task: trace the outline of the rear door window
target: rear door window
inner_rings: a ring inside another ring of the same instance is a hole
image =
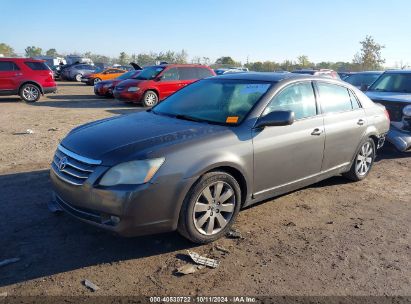
[[[0,61],[0,71],[15,71],[20,70],[19,68],[14,62],[10,61]]]
[[[198,74],[198,79],[206,78],[209,77],[214,76],[212,72],[209,69],[205,68],[198,68],[196,69]]]
[[[342,86],[337,85],[328,83],[319,82],[317,85],[318,87],[320,100],[322,109],[324,113],[336,113],[340,112],[351,111],[353,108],[351,97],[348,89]]]
[[[45,63],[41,62],[25,62],[25,63],[31,70],[35,70],[40,71],[49,70],[49,68]]]
[[[197,69],[192,67],[182,67],[178,68],[180,79],[181,80],[193,80],[198,79],[198,76]]]

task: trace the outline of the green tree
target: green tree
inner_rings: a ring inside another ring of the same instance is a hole
[[[0,43],[0,54],[1,54],[7,57],[12,57],[16,56],[16,55],[13,48],[10,46],[4,43]]]
[[[236,63],[231,57],[227,56],[223,56],[223,57],[218,58],[215,63],[217,64],[226,65],[235,65]]]
[[[42,49],[38,47],[32,46],[28,46],[25,50],[26,57],[30,57],[41,56],[42,54]]]
[[[311,65],[310,60],[309,62],[308,56],[304,55],[302,55],[297,57],[297,61],[300,67],[305,68],[310,67]]]
[[[119,57],[118,59],[118,63],[121,65],[125,65],[129,64],[130,60],[129,56],[124,52],[121,52]]]
[[[382,64],[384,64],[385,60],[382,56],[381,52],[385,47],[375,41],[373,37],[367,35],[364,40],[360,42],[362,47],[359,53],[355,54],[353,59],[353,63],[361,66],[363,70],[377,70],[382,69]]]
[[[59,55],[56,49],[54,48],[52,48],[46,51],[46,56],[56,57],[60,56]]]

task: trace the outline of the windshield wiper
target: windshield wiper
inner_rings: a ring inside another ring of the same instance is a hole
[[[186,115],[182,114],[177,114],[176,116],[175,114],[175,118],[180,119],[191,121],[198,122],[204,122],[205,120],[200,119]]]

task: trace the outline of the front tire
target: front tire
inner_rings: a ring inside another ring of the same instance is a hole
[[[143,96],[143,103],[144,107],[152,107],[156,105],[157,104],[159,99],[157,93],[151,90],[149,90],[145,92]]]
[[[355,181],[359,181],[365,179],[368,175],[373,165],[375,159],[376,153],[376,148],[373,139],[368,138],[360,147],[356,155],[352,165],[349,172],[342,175],[349,179]]]
[[[33,84],[26,84],[22,86],[19,93],[20,97],[26,102],[35,102],[39,100],[41,96],[41,92],[39,87]]]
[[[101,79],[99,78],[95,78],[93,81],[93,85],[94,85],[101,81]]]
[[[75,74],[75,79],[77,82],[81,82],[82,76],[81,74],[77,74],[76,76]]]
[[[180,212],[180,216],[178,226],[178,232],[193,243],[203,244],[215,241],[227,233],[235,220],[241,207],[241,191],[238,182],[230,175],[224,172],[211,172],[202,176],[199,180],[190,190],[187,194]]]

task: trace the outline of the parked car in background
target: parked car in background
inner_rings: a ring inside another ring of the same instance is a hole
[[[128,71],[116,68],[108,68],[108,69],[96,72],[89,74],[85,74],[80,81],[88,85],[94,85],[102,80],[108,80],[116,78]]]
[[[317,69],[319,70],[313,69],[298,69],[300,70],[296,70],[292,71],[292,73],[308,75],[323,77],[336,79],[340,79],[338,73],[333,70],[329,69]]]
[[[155,105],[160,101],[189,84],[197,80],[215,75],[214,71],[207,66],[190,64],[166,64],[164,65],[157,65],[144,68],[137,77],[123,81],[116,86],[113,92],[114,97],[119,100],[127,102],[140,103],[147,107],[151,107]]]
[[[113,97],[113,91],[115,86],[121,82],[127,79],[132,79],[136,77],[140,74],[141,70],[133,70],[122,74],[116,78],[115,79],[97,82],[94,86],[94,94],[98,96]]]
[[[216,69],[213,71],[217,74],[215,75],[220,75],[232,73],[243,73],[248,72],[248,68],[239,68],[234,67],[230,68],[224,68]]]
[[[390,124],[383,107],[375,104],[360,91],[348,84],[338,80],[289,74],[259,73],[238,73],[203,79],[177,92],[150,110],[97,121],[75,128],[61,142],[55,154],[50,173],[54,196],[54,207],[59,208],[87,223],[126,236],[178,230],[183,236],[195,243],[209,243],[225,235],[233,224],[240,209],[268,199],[306,186],[339,174],[357,182],[366,178],[372,168],[377,149],[382,145]],[[144,76],[162,73],[157,66],[143,71]]]
[[[380,71],[365,71],[363,72],[353,73],[345,77],[343,80],[363,91],[366,91],[378,78],[384,72]]]
[[[87,74],[96,73],[94,72],[98,71],[96,67],[92,65],[88,64],[74,64],[69,66],[62,69],[60,76],[63,80],[74,80],[78,82],[81,82],[83,76]]]
[[[0,60],[0,96],[19,95],[25,102],[33,102],[38,101],[43,94],[51,93],[56,91],[57,87],[53,77],[53,73],[43,60],[36,60],[28,58],[8,58],[2,57]]]
[[[386,139],[393,144],[399,151],[406,151],[411,149],[411,70],[397,70],[395,71],[386,71],[372,84],[365,94],[375,102],[384,105],[389,114],[391,122],[391,127]]]
[[[345,80],[344,79],[352,74],[356,73],[354,72],[343,72],[339,71],[341,72],[337,72],[341,80]]]
[[[67,64],[72,64],[81,63],[86,64],[93,65],[93,61],[89,58],[83,57],[84,56],[74,55],[68,55],[65,57]]]

